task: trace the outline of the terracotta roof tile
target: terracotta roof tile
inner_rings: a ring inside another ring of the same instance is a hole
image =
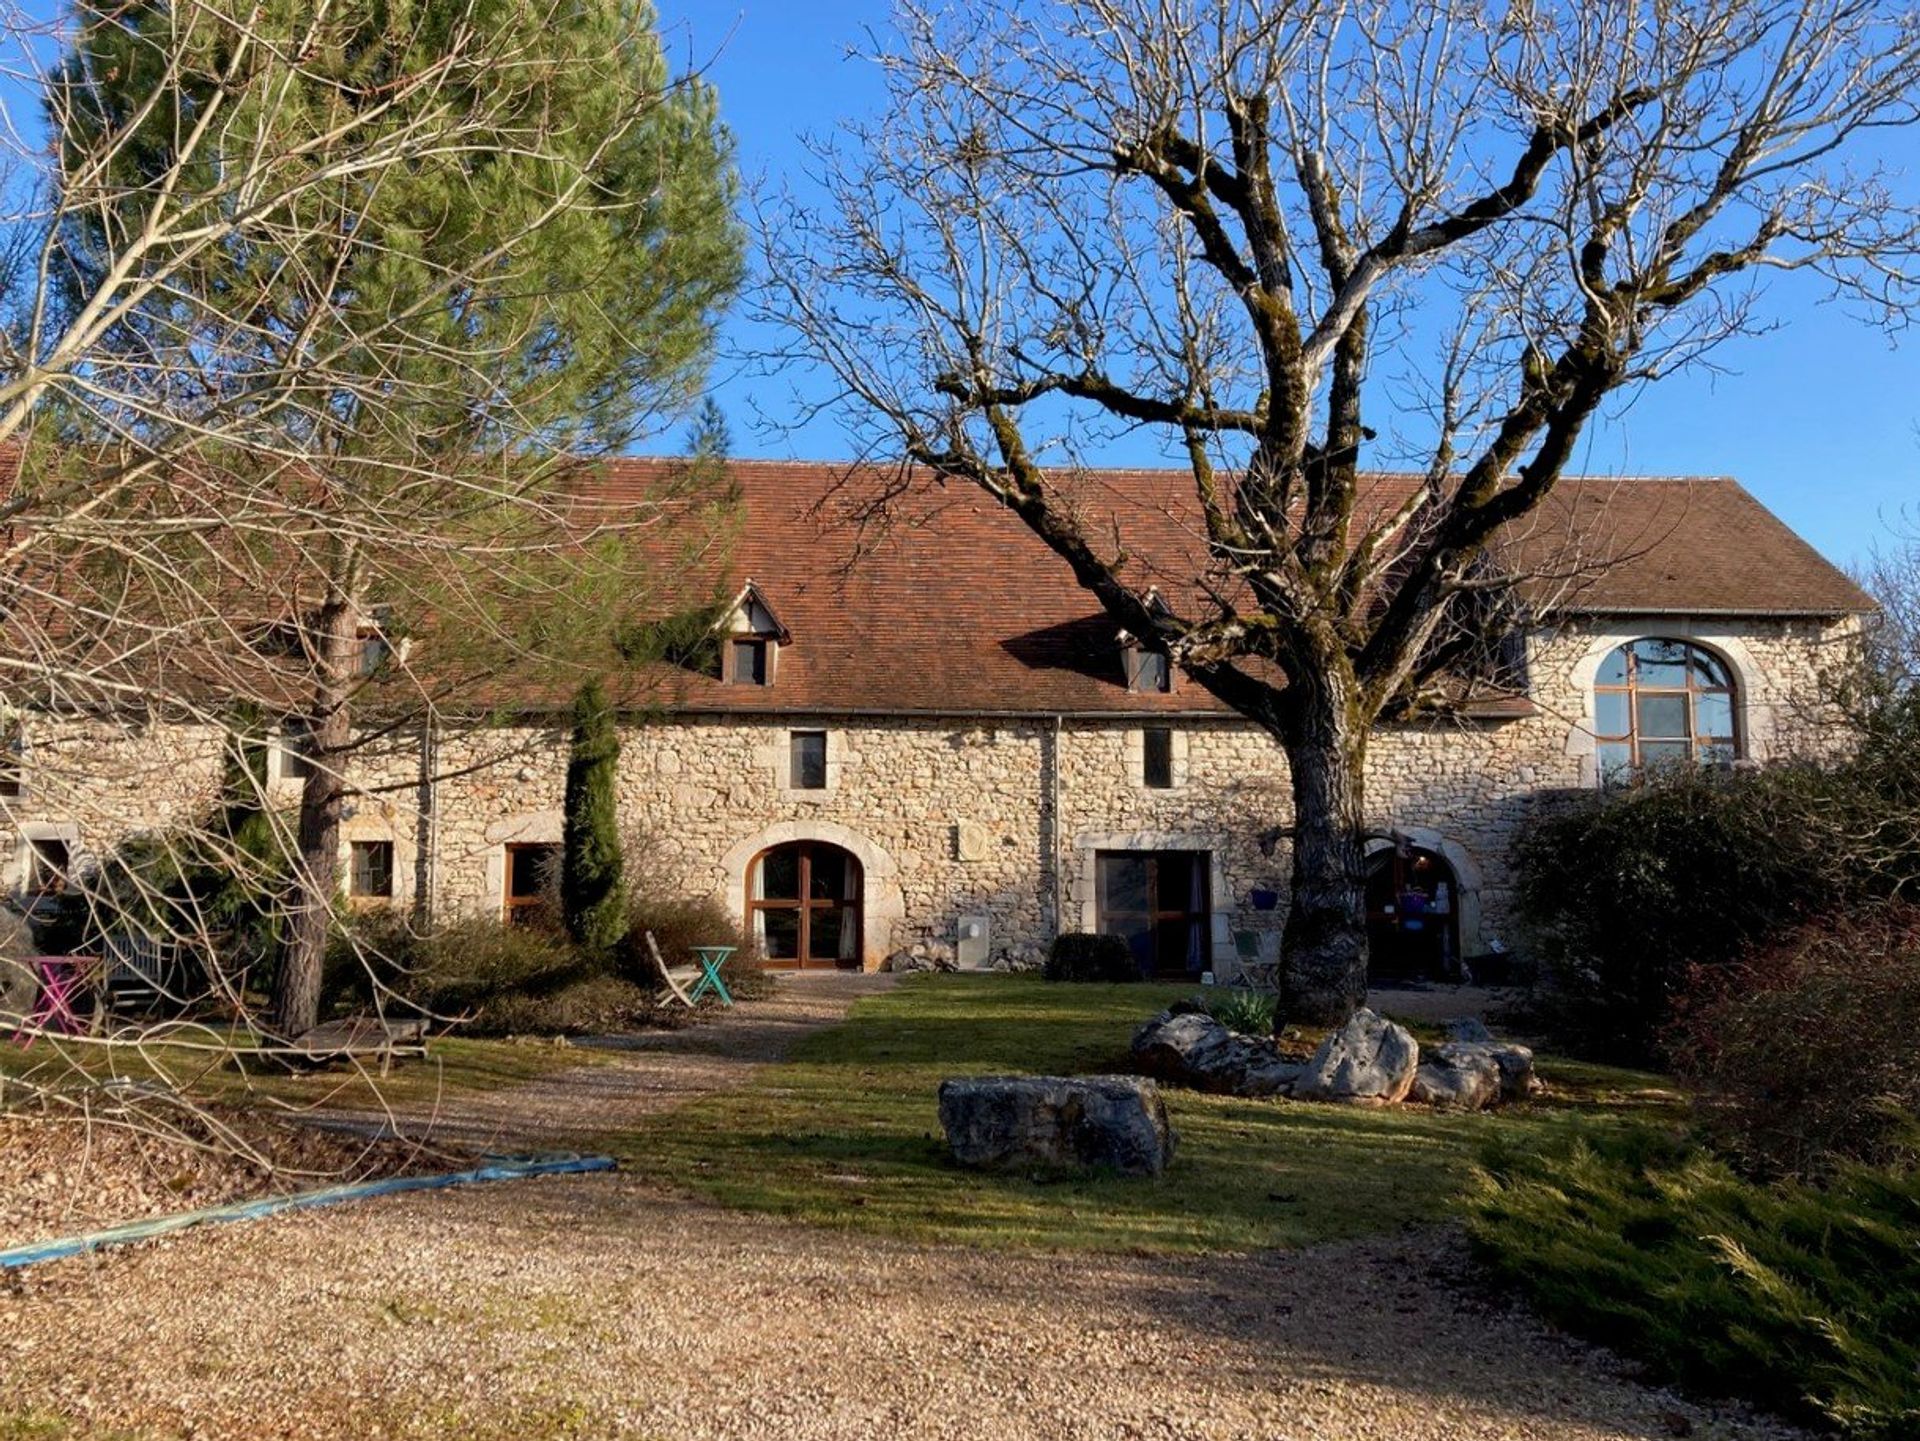
[[[1126,690],[1116,628],[1060,561],[1009,512],[963,484],[915,486],[881,525],[861,527],[854,518],[885,481],[880,472],[823,463],[736,461],[728,469],[743,501],[740,530],[715,584],[733,593],[751,577],[793,638],[780,652],[774,685],[753,688],[681,671],[668,683],[669,704],[695,711],[807,713],[1124,714],[1218,713],[1222,707],[1189,681],[1163,695]],[[1505,555],[1550,577],[1534,584],[1535,599],[1582,613],[1836,616],[1872,608],[1857,587],[1730,479],[1578,479],[1564,481],[1548,505],[1505,541]],[[1068,482],[1097,535],[1114,538],[1130,557],[1137,583],[1157,583],[1177,607],[1205,563],[1189,484],[1180,471],[1103,470],[1077,473]],[[635,459],[608,465],[594,499],[617,506],[643,499],[675,463]],[[1411,476],[1370,476],[1369,504],[1390,506],[1417,483]],[[1487,715],[1525,713],[1525,701],[1495,698]]]

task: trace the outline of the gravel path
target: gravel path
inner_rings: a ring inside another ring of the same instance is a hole
[[[771,995],[684,1027],[593,1038],[577,1044],[619,1053],[593,1064],[564,1068],[517,1087],[450,1096],[434,1104],[398,1108],[390,1115],[366,1111],[324,1111],[317,1118],[382,1131],[390,1128],[415,1139],[480,1148],[564,1148],[623,1128],[640,1119],[696,1098],[743,1086],[754,1068],[782,1059],[801,1036],[842,1019],[857,999],[889,989],[899,978],[889,974],[825,973],[780,976]]]
[[[1245,1438],[1262,1441],[1654,1441],[1669,1436],[1778,1441],[1800,1433],[1735,1412],[1720,1413],[1637,1383],[1619,1363],[1476,1291],[1460,1238],[1435,1230],[1259,1257],[1032,1256],[893,1242],[716,1210],[623,1175],[548,1179],[381,1200],[186,1236],[0,1279],[0,1435],[327,1438],[777,1438],[781,1441],[1042,1438]],[[462,1102],[434,1118],[439,1138],[549,1145],[736,1084],[889,977],[784,982],[775,996],[708,1026],[615,1039],[619,1058]]]
[[[581,1177],[383,1200],[333,1214],[310,1213],[52,1269],[0,1304],[0,1409],[85,1419],[78,1433],[269,1437],[542,1437],[857,1438],[1261,1438],[1267,1441],[1435,1441],[1692,1437],[1775,1441],[1791,1431],[1696,1406],[1635,1383],[1613,1362],[1472,1291],[1459,1239],[1435,1231],[1259,1258],[1028,1257],[894,1243],[727,1213],[659,1195],[637,1178]]]

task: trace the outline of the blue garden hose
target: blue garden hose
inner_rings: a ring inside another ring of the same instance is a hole
[[[197,1226],[259,1219],[279,1213],[410,1191],[442,1189],[460,1185],[551,1175],[615,1170],[614,1158],[604,1155],[552,1157],[496,1157],[469,1171],[402,1177],[328,1187],[290,1195],[238,1202],[124,1224],[83,1235],[37,1242],[0,1251],[0,1269],[17,1268],[91,1252],[108,1247],[141,1241]]]

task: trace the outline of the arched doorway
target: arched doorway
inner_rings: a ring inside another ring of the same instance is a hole
[[[1451,980],[1460,977],[1460,883],[1450,862],[1441,853],[1405,842],[1375,851],[1368,859],[1366,898],[1371,975],[1378,980]]]
[[[862,955],[861,927],[864,880],[860,861],[844,848],[821,841],[794,841],[761,851],[748,866],[746,908],[749,929],[770,965],[781,967],[859,967]]]

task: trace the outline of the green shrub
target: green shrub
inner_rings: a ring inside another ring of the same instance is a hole
[[[652,994],[617,976],[601,974],[574,979],[547,993],[508,992],[493,997],[482,1009],[473,1029],[478,1034],[507,1035],[580,1035],[628,1030],[654,1014]]]
[[[1920,1033],[1920,907],[1897,904],[1841,913],[1806,926],[1740,964],[1701,980],[1669,1038],[1668,1049],[1681,1072],[1705,1090],[1713,1102],[1704,1112],[1715,1144],[1744,1168],[1763,1175],[1816,1175],[1841,1158],[1886,1165],[1920,1163],[1920,1067],[1913,1042]]]
[[[381,911],[358,917],[332,944],[323,978],[323,993],[335,1006],[362,1007],[379,988],[422,1010],[444,1017],[466,1017],[469,1033],[487,1034],[515,1028],[501,1020],[510,1004],[541,1000],[594,975],[596,970],[560,935],[542,928],[507,925],[491,915],[462,918],[425,935],[415,932],[399,912]]]
[[[1107,934],[1062,933],[1053,941],[1043,968],[1043,977],[1050,981],[1115,983],[1141,980],[1140,968],[1124,938]]]
[[[1521,1146],[1489,1155],[1470,1204],[1469,1230],[1479,1257],[1557,1323],[1636,1356],[1666,1379],[1706,1393],[1737,1395],[1805,1419],[1829,1422],[1857,1441],[1888,1441],[1920,1434],[1920,1247],[1920,1175],[1849,1167],[1825,1187],[1750,1182],[1705,1153],[1657,1133],[1576,1131],[1545,1147],[1536,1133]]]
[[[1811,782],[1808,771],[1725,774],[1677,767],[1626,791],[1608,793],[1532,828],[1516,849],[1516,901],[1528,952],[1538,970],[1534,1022],[1564,1047],[1584,1054],[1640,1063],[1659,1058],[1659,1041],[1679,999],[1700,969],[1727,965],[1748,948],[1830,900],[1839,884],[1809,850],[1807,829],[1796,822]]]
[[[1199,992],[1194,999],[1198,1007],[1230,1030],[1248,1035],[1271,1036],[1273,1032],[1278,998],[1269,992],[1236,987],[1217,987]]]
[[[723,970],[730,991],[740,1000],[765,995],[773,986],[756,945],[720,903],[711,898],[649,897],[630,889],[625,905],[630,926],[615,952],[614,971],[629,982],[650,991],[660,989],[659,975],[645,949],[645,937],[650,931],[668,967],[693,965],[695,946],[733,946],[735,951]]]

